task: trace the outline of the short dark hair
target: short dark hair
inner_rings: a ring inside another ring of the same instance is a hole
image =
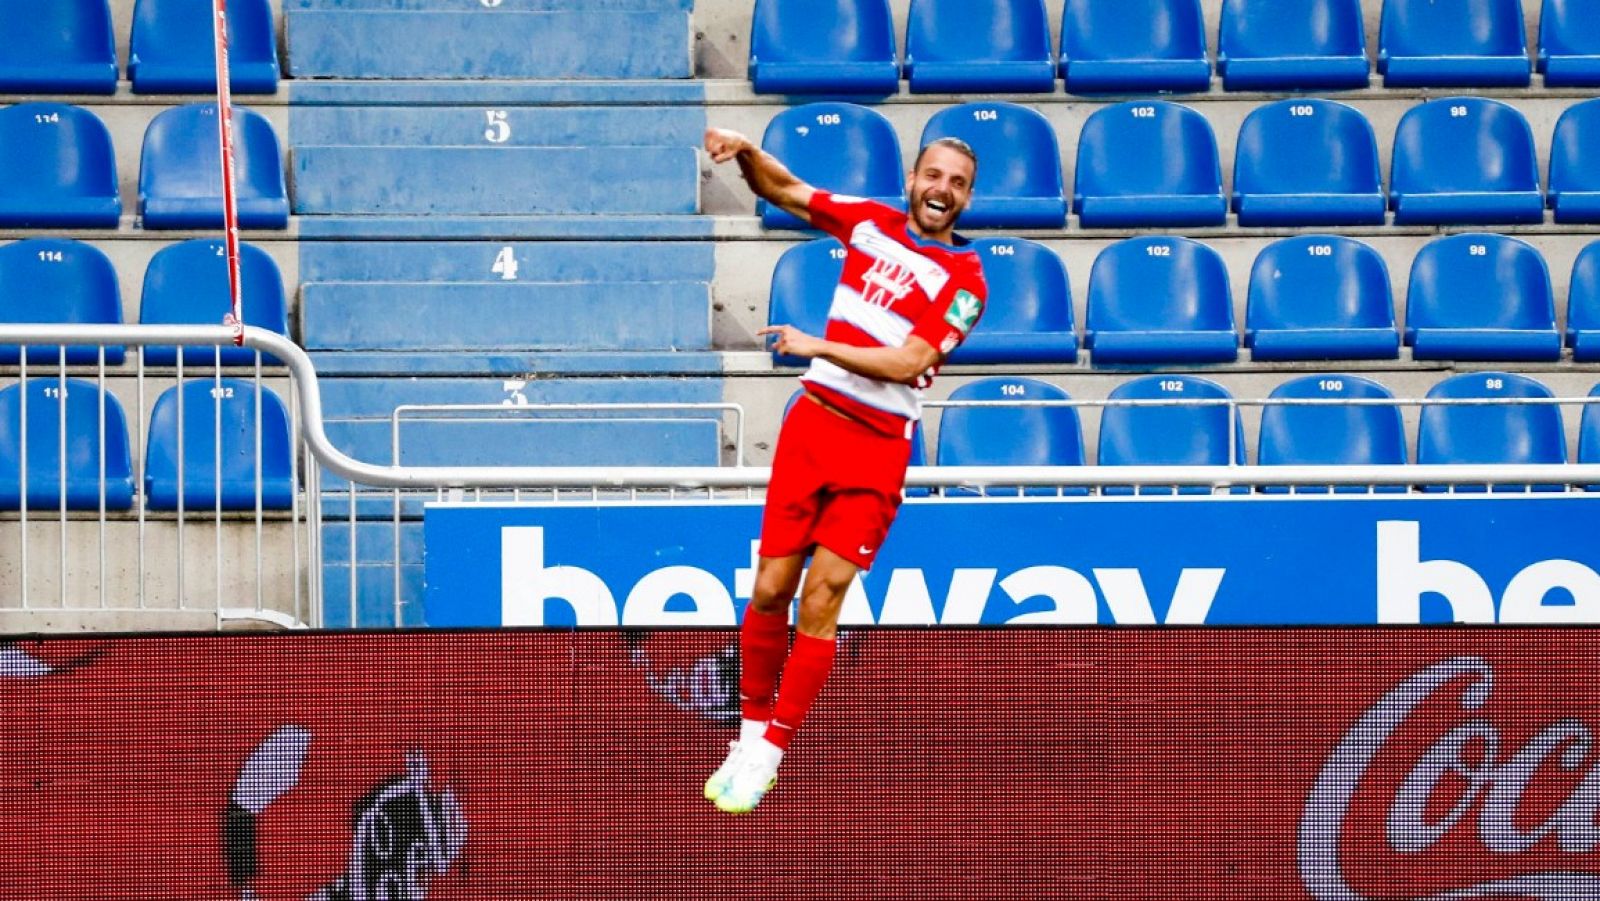
[[[943,137],[931,141],[921,147],[912,167],[913,171],[919,168],[923,158],[928,151],[935,147],[943,147],[951,149],[967,157],[972,161],[975,181],[978,159],[974,150],[967,142],[955,137]]]

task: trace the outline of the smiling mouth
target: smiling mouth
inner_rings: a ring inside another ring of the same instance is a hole
[[[929,199],[924,201],[924,206],[936,214],[943,215],[948,211],[948,205],[941,201]]]

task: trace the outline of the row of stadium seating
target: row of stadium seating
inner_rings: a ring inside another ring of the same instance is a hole
[[[1390,208],[1396,224],[1540,224],[1547,202],[1559,223],[1600,223],[1600,98],[1568,107],[1554,128],[1547,195],[1542,189],[1532,128],[1520,112],[1504,102],[1454,96],[1422,103],[1405,113],[1395,133],[1389,192],[1385,193],[1374,128],[1357,109],[1324,99],[1289,99],[1259,107],[1243,122],[1236,145],[1232,205],[1241,226],[1382,225]],[[1165,101],[1139,100],[1103,107],[1089,116],[1079,138],[1072,208],[1085,228],[1222,226],[1230,208],[1216,137],[1208,120],[1193,108]],[[989,101],[953,106],[931,117],[919,143],[952,136],[970,143],[980,160],[972,205],[960,223],[967,228],[1060,228],[1068,218],[1057,135],[1043,115],[1025,106]],[[791,108],[772,119],[762,145],[808,182],[837,191],[902,204],[904,179],[898,138],[887,118],[870,108],[828,101]],[[763,224],[769,228],[801,228],[796,217],[760,202]]]
[[[122,213],[113,140],[103,120],[84,108],[58,103],[33,101],[0,109],[0,228],[117,228]],[[155,116],[144,134],[139,181],[139,213],[145,229],[221,228],[223,221],[217,109],[215,103],[197,103],[168,109]],[[289,206],[279,141],[270,121],[255,111],[235,107],[234,124],[239,222],[243,228],[280,229],[288,226]]]
[[[124,319],[120,288],[114,266],[103,252],[80,241],[36,237],[0,246],[0,323],[121,323]],[[137,321],[142,324],[218,324],[230,309],[229,276],[223,241],[216,239],[195,239],[163,247],[147,265]],[[282,276],[272,258],[259,247],[241,243],[239,260],[245,322],[287,336],[287,307]],[[255,352],[241,348],[189,347],[182,352],[187,365],[205,365],[219,358],[224,366],[250,365],[255,361]],[[144,349],[145,365],[170,366],[176,363],[177,348],[153,346]],[[67,347],[64,361],[69,365],[92,365],[100,358],[96,347]],[[47,364],[59,362],[62,351],[56,347],[36,346],[28,350],[28,363]],[[19,346],[0,346],[0,365],[17,365],[21,352]],[[123,363],[123,347],[106,347],[105,364],[113,366]]]
[[[1464,234],[1434,239],[1415,256],[1410,275],[1403,340],[1417,360],[1504,361],[1556,361],[1563,351],[1548,268],[1539,251],[1517,238],[1488,234]],[[1233,296],[1222,257],[1206,244],[1178,237],[1137,237],[1112,244],[1097,256],[1089,281],[1084,342],[1095,364],[1188,364],[1233,362],[1238,352]],[[1387,264],[1373,247],[1345,236],[1304,235],[1273,242],[1257,256],[1249,283],[1244,341],[1255,361],[1398,358],[1401,344]],[[950,357],[956,364],[1075,363],[1078,349],[1069,279],[1060,259],[1043,245],[1016,238],[987,238],[975,242],[994,301],[974,335]],[[769,321],[820,334],[843,263],[843,246],[829,237],[789,249],[773,272]],[[1566,341],[1576,361],[1600,361],[1600,241],[1580,253],[1572,275],[1566,319]],[[779,365],[804,365],[804,360],[774,355]]]
[[[290,509],[295,491],[288,415],[280,398],[262,385],[258,405],[255,383],[246,380],[201,378],[167,389],[157,398],[148,428],[143,476],[147,510],[215,510],[255,510],[259,475],[262,509]],[[24,500],[20,486],[25,484],[28,507],[48,511],[64,505],[71,510],[99,510],[118,511],[131,509],[135,490],[127,421],[120,401],[91,381],[45,377],[0,389],[0,510],[17,510]]]
[[[1067,0],[1061,24],[1059,60],[1052,46],[1044,0],[912,0],[905,40],[904,75],[912,92],[1053,92],[1059,75],[1070,93],[1206,92],[1212,75],[1200,0]],[[766,93],[896,93],[900,77],[889,0],[757,0],[754,16],[749,73],[755,91]],[[1227,90],[1312,90],[1358,88],[1370,83],[1366,36],[1360,0],[1224,0],[1215,66]],[[1388,87],[1527,86],[1532,70],[1520,0],[1384,0],[1376,69]],[[1587,0],[1543,0],[1537,61],[1547,86],[1600,85],[1600,17]]]
[[[0,93],[113,94],[119,77],[109,0],[0,0]],[[134,93],[208,93],[216,90],[216,62],[212,29],[212,0],[135,0],[127,72]],[[278,89],[279,69],[273,18],[269,0],[232,0],[227,4],[231,90],[240,93],[273,93]]]

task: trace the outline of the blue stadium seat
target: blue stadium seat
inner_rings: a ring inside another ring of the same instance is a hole
[[[1544,0],[1541,14],[1538,65],[1546,87],[1587,87],[1600,86],[1600,16],[1591,0]]]
[[[117,228],[121,213],[114,148],[109,130],[96,115],[85,109],[58,103],[22,103],[0,110],[0,228],[53,228],[70,227]]]
[[[898,137],[888,119],[874,110],[849,103],[821,102],[790,108],[773,117],[764,134],[761,147],[784,163],[799,178],[819,188],[837,193],[874,199],[904,209],[905,176],[903,172]],[[804,222],[764,200],[757,200],[757,212],[764,228],[807,228]]]
[[[153,119],[146,132],[141,157],[139,200],[143,226],[148,229],[220,228],[223,224],[220,152],[215,103],[197,103],[164,111]],[[279,141],[269,121],[259,113],[242,108],[234,108],[237,219],[241,228],[280,229],[287,227],[289,210]]]
[[[1216,250],[1189,239],[1169,237],[1141,237],[1118,242],[1102,251],[1092,267],[1088,297],[1085,342],[1094,364],[1195,363],[1231,362],[1237,357],[1238,338],[1234,329],[1233,305],[1226,268]]]
[[[262,387],[260,401],[260,466],[257,462],[257,401],[255,384],[249,380],[204,378],[185,381],[181,387],[182,409],[182,469],[179,462],[179,386],[170,387],[158,397],[151,415],[145,464],[145,493],[151,510],[176,510],[180,502],[189,511],[215,510],[220,495],[221,510],[255,510],[259,470],[262,509],[290,509],[294,493],[290,423],[283,403],[272,390]],[[219,434],[221,448],[220,485],[219,489],[217,444]]]
[[[1515,108],[1498,101],[1467,97],[1451,97],[1425,102],[1407,112],[1397,127],[1393,158],[1390,200],[1397,224],[1541,224],[1544,206],[1532,133],[1526,119]]]
[[[1078,414],[1073,407],[1015,407],[947,408],[941,416],[937,462],[941,466],[1050,466],[1083,465],[1084,457]],[[1017,377],[999,377],[979,380],[958,388],[950,396],[950,401],[1069,401],[1069,395],[1059,387],[1033,379]],[[1019,496],[1018,486],[992,486],[985,488],[946,488],[945,496]],[[1029,496],[1057,496],[1058,490],[1053,487],[1035,486],[1019,490]],[[1068,488],[1063,492],[1070,495],[1087,494],[1084,488]]]
[[[1568,109],[1558,121],[1554,131],[1550,158],[1548,201],[1557,223],[1586,224],[1600,223],[1600,98],[1576,104]]]
[[[229,276],[223,241],[211,239],[195,239],[165,247],[152,258],[145,272],[139,318],[140,324],[220,324],[230,309]],[[275,261],[259,247],[240,243],[241,302],[245,323],[288,336],[284,284]],[[219,354],[223,366],[252,365],[255,360],[255,350],[241,347],[191,347],[183,349],[184,365],[211,365]],[[175,346],[148,346],[144,351],[144,362],[152,366],[174,366],[179,352]],[[265,366],[280,363],[271,355],[262,355]]]
[[[1406,437],[1399,405],[1337,404],[1269,405],[1263,409],[1258,442],[1258,465],[1395,465],[1407,463]],[[1393,395],[1380,384],[1356,375],[1308,375],[1282,384],[1270,394],[1270,400],[1337,400],[1370,401],[1393,400]],[[1292,488],[1294,493],[1328,494],[1329,486],[1303,485]],[[1333,493],[1367,493],[1366,486],[1334,486]],[[1263,493],[1289,493],[1290,486],[1263,486]],[[1404,492],[1403,486],[1377,486],[1377,493]]]
[[[1388,269],[1380,253],[1358,240],[1336,236],[1304,235],[1277,241],[1260,252],[1252,269],[1247,302],[1245,341],[1256,361],[1356,359],[1396,359],[1400,341],[1396,322]]]
[[[131,87],[134,93],[214,93],[217,89],[212,0],[135,0],[128,66]],[[230,0],[227,7],[230,90],[236,93],[272,94],[277,90],[279,72],[273,16],[268,0]]]
[[[1591,464],[1600,463],[1600,404],[1591,403],[1585,405],[1581,414],[1577,462],[1581,464]],[[1587,491],[1600,491],[1600,484],[1584,484],[1583,489]],[[1600,398],[1600,383],[1587,395],[1591,398]]]
[[[1384,0],[1377,67],[1387,87],[1528,86],[1532,77],[1521,0]]]
[[[1242,226],[1378,225],[1385,223],[1386,203],[1375,135],[1369,122],[1358,110],[1341,103],[1317,99],[1291,99],[1261,106],[1246,119],[1239,132],[1235,155],[1233,208]]]
[[[1574,362],[1600,362],[1600,240],[1588,245],[1578,256],[1571,276],[1567,317],[1567,344],[1572,348]]]
[[[949,362],[959,364],[1076,362],[1078,345],[1074,325],[1070,285],[1065,267],[1054,252],[1032,241],[1012,238],[987,238],[974,241],[972,247],[982,260],[990,299],[980,326],[949,356]]]
[[[1201,92],[1209,90],[1210,66],[1206,54],[1205,28],[1199,0],[1067,0],[1062,21],[1060,69],[1068,92],[1082,94],[1102,93]]]
[[[1193,403],[1184,405],[1109,406],[1104,409],[1099,433],[1098,462],[1100,466],[1227,465],[1229,461],[1230,419],[1234,462],[1242,466],[1246,461],[1242,423],[1227,403]],[[1231,394],[1215,382],[1194,376],[1162,374],[1131,379],[1111,392],[1109,401],[1230,401]],[[1103,492],[1109,495],[1125,495],[1135,493],[1131,486],[1107,486]],[[1139,489],[1139,494],[1172,494],[1171,487],[1150,486]],[[1203,486],[1179,487],[1179,494],[1209,494],[1212,490]]]
[[[122,323],[122,310],[119,284],[115,269],[104,253],[80,241],[55,239],[27,239],[0,247],[0,323]],[[70,365],[95,365],[99,357],[97,346],[68,346],[65,361]],[[55,364],[61,359],[59,346],[31,346],[27,354],[29,364]],[[23,353],[18,345],[0,345],[0,365],[17,365]],[[114,346],[105,348],[106,365],[120,365],[124,360],[124,347]]]
[[[753,14],[748,74],[755,93],[854,93],[884,95],[896,94],[900,75],[891,14],[888,0],[757,0]]]
[[[994,101],[956,105],[932,116],[921,134],[921,146],[939,138],[956,137],[971,145],[979,160],[971,204],[959,219],[962,228],[1060,228],[1065,225],[1067,213],[1059,147],[1054,130],[1044,116],[1030,108],[1009,103]]]
[[[63,493],[68,510],[95,510],[100,506],[103,458],[105,509],[126,510],[132,506],[133,480],[127,427],[120,401],[88,381],[65,379],[65,447],[61,441],[63,386],[58,378],[32,378],[23,387],[13,384],[0,391],[0,510],[18,510],[23,503],[22,476],[24,394],[26,390],[26,505],[33,510],[59,509]],[[65,487],[60,476],[65,449]]]
[[[1048,93],[1054,90],[1056,70],[1044,0],[912,0],[908,19],[905,66],[909,89],[913,93]]]
[[[106,0],[0,0],[0,93],[95,94],[114,94],[118,78],[110,5]]]
[[[1422,408],[1418,436],[1417,463],[1425,465],[1482,463],[1489,464],[1561,464],[1567,462],[1567,448],[1560,408],[1554,404],[1497,404],[1493,405],[1432,405]],[[1525,398],[1538,399],[1554,397],[1546,386],[1527,376],[1498,372],[1472,372],[1451,377],[1435,386],[1427,395],[1429,400]],[[1525,485],[1498,485],[1493,489],[1498,492],[1524,491]],[[1456,491],[1483,492],[1484,485],[1456,485]],[[1534,485],[1535,491],[1561,491],[1562,485]],[[1433,492],[1446,490],[1444,486],[1425,486],[1423,490]]]
[[[811,335],[823,335],[826,327],[828,313],[836,286],[841,277],[846,251],[837,240],[829,237],[794,246],[781,256],[773,272],[770,294],[768,325],[792,325]],[[810,364],[809,359],[780,354],[773,352],[773,365],[806,367]]]
[[[1544,259],[1534,247],[1516,238],[1487,234],[1463,234],[1433,240],[1420,251],[1413,262],[1407,300],[1406,344],[1412,346],[1414,359],[1498,361],[1558,361],[1562,339],[1556,328],[1550,277]]]
[[[1136,101],[1107,106],[1088,117],[1081,134],[1077,156],[1074,207],[1085,227],[1171,227],[1225,224],[1228,202],[1223,194],[1220,161],[1214,132],[1204,116],[1192,109],[1165,101]]]
[[[1267,91],[1362,88],[1369,84],[1369,66],[1366,54],[1366,39],[1360,0],[1315,0],[1289,5],[1280,0],[1223,0],[1217,67],[1223,78],[1225,90],[1263,90]]]

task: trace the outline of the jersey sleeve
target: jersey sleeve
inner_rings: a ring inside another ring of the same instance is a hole
[[[974,271],[952,279],[923,316],[914,324],[911,334],[924,339],[942,355],[947,355],[963,342],[976,326],[986,308],[987,288],[980,271]]]
[[[854,228],[861,223],[893,212],[883,205],[868,199],[816,190],[808,206],[812,225],[848,245]]]

